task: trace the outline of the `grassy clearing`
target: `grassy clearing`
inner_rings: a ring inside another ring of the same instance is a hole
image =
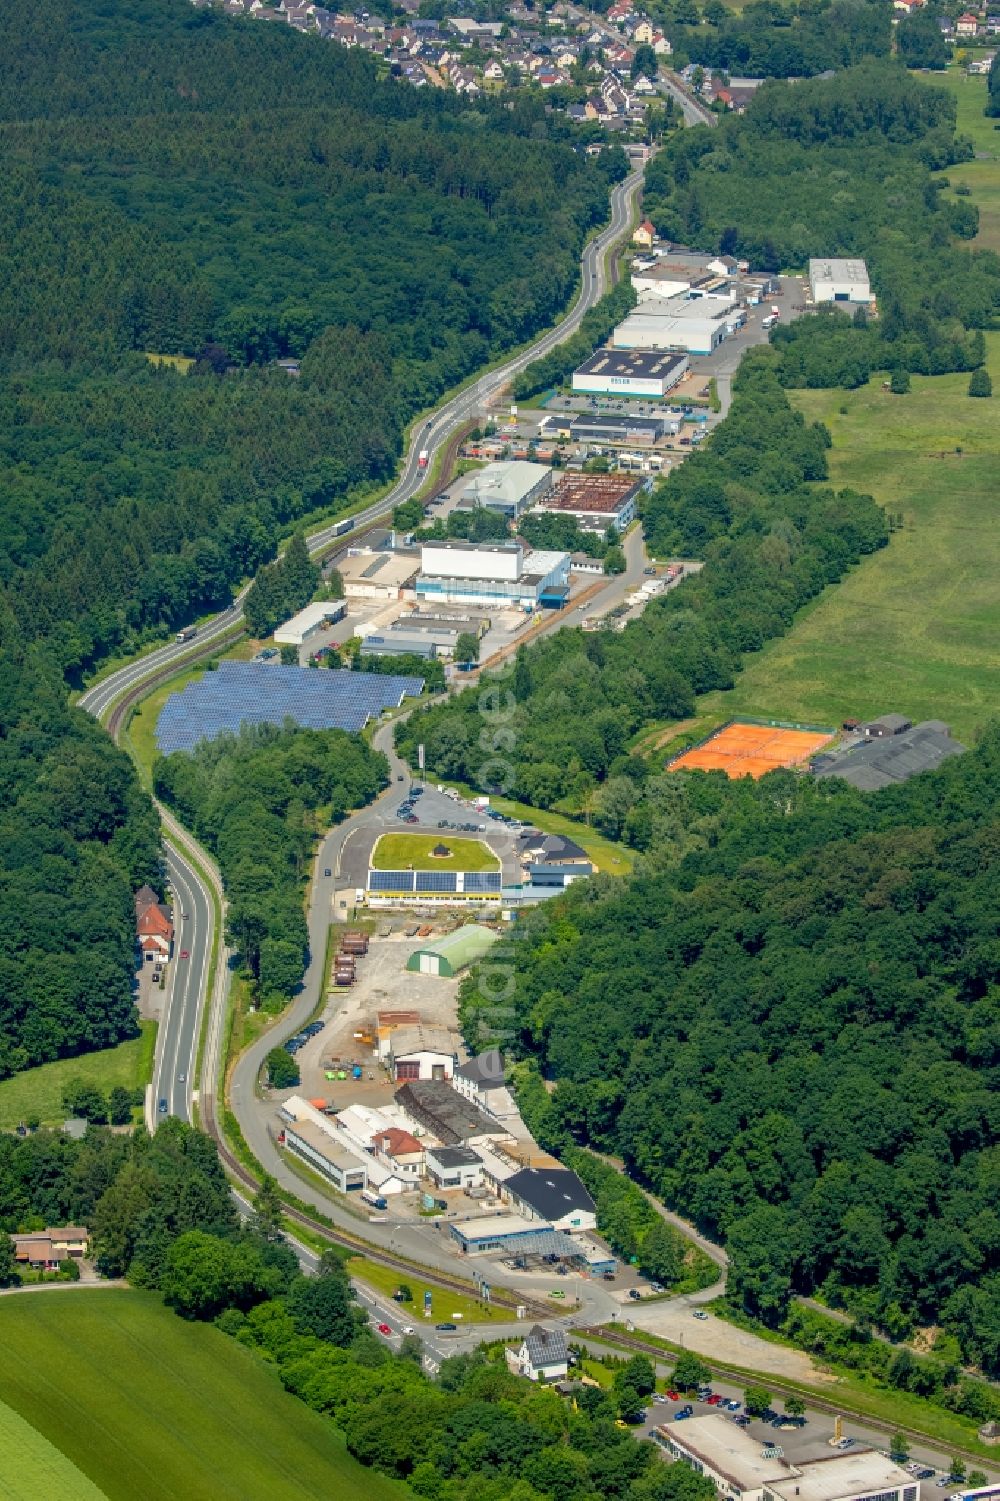
[[[371,858],[372,867],[381,870],[456,870],[476,872],[500,870],[500,861],[481,840],[454,836],[450,831],[441,831],[436,834],[388,834],[381,836],[376,845]],[[453,852],[450,858],[433,856],[432,851],[440,843]]]
[[[400,1316],[417,1328],[439,1321],[449,1321],[455,1318],[464,1323],[509,1322],[512,1316],[510,1310],[487,1305],[471,1296],[444,1289],[422,1280],[417,1272],[410,1274],[386,1267],[362,1257],[352,1257],[346,1262],[349,1274],[387,1299],[404,1282],[413,1292],[413,1302],[400,1307]],[[431,1317],[424,1319],[424,1293],[431,1292]]]
[[[170,367],[185,375],[196,362],[193,358],[184,356],[145,352],[146,359],[153,365],[157,367]]]
[[[165,1310],[156,1297],[129,1291],[71,1292],[5,1298],[0,1305],[0,1386],[9,1405],[93,1481],[110,1501],[211,1501],[238,1501],[285,1494],[325,1501],[331,1495],[375,1501],[406,1495],[405,1490],[351,1460],[335,1428],[284,1391],[277,1374],[236,1343],[211,1327],[187,1323]],[[55,1486],[30,1493],[32,1498],[64,1494]]]
[[[960,185],[967,186],[981,214],[979,235],[970,243],[975,247],[1000,250],[1000,139],[999,120],[985,116],[984,110],[987,99],[987,79],[982,76],[969,76],[961,68],[950,68],[942,77],[933,79],[935,84],[946,89],[957,100],[957,132],[972,139],[976,157],[974,161],[948,168],[942,175],[953,188]]]
[[[943,718],[967,745],[1000,703],[1000,658],[995,650],[1000,623],[1000,529],[996,524],[997,469],[1000,443],[995,401],[967,397],[968,374],[914,378],[910,396],[888,397],[877,378],[857,391],[798,391],[789,396],[808,418],[825,421],[833,437],[830,465],[832,483],[871,492],[887,509],[904,513],[904,529],[803,611],[790,633],[750,659],[732,692],[705,696],[699,707],[704,716],[745,713],[835,724],[848,714],[864,718],[895,708],[914,719]],[[987,334],[988,366],[1000,390],[1000,334]]]
[[[145,1086],[151,1077],[156,1034],[156,1022],[143,1020],[140,1024],[140,1035],[113,1048],[77,1057],[62,1059],[24,1071],[0,1082],[0,1130],[11,1130],[32,1115],[38,1116],[43,1125],[59,1125],[66,1117],[61,1095],[71,1079],[81,1078],[107,1092],[118,1084],[130,1090]]]
[[[9,1501],[37,1501],[41,1497],[60,1497],[62,1501],[106,1501],[105,1493],[99,1489],[51,1443],[11,1408],[0,1402],[0,1492]]]

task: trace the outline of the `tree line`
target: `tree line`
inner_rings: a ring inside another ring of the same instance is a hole
[[[654,601],[623,632],[563,630],[518,651],[512,671],[504,679],[504,754],[483,750],[481,690],[471,690],[416,713],[396,731],[400,752],[415,762],[417,743],[425,744],[428,765],[434,772],[481,788],[507,791],[531,804],[589,817],[603,830],[644,850],[655,844],[665,797],[654,769],[628,747],[634,733],[651,720],[685,718],[699,693],[731,686],[743,656],[788,629],[799,607],[888,538],[884,515],[869,497],[816,484],[826,477],[827,432],[793,411],[776,378],[773,355],[764,350],[747,354],[735,379],[732,409],[708,445],[642,499],[643,522],[651,549],[657,556],[700,559],[703,569]]]
[[[200,744],[191,752],[175,752],[155,762],[154,790],[215,856],[219,864],[228,902],[228,935],[265,1006],[281,1006],[299,986],[308,956],[308,934],[304,910],[304,894],[318,831],[371,800],[389,779],[385,756],[372,750],[361,737],[336,730],[319,731],[267,725],[243,725],[238,734],[225,734]]]
[[[62,683],[40,656],[33,659],[0,659],[0,845],[4,849],[0,882],[0,1078],[41,1063],[117,1044],[139,1031],[133,993],[136,962],[134,891],[146,881],[163,893],[157,818],[130,762],[85,713],[67,706]]]
[[[309,603],[320,581],[320,569],[310,558],[305,533],[296,531],[283,555],[260,570],[247,594],[244,604],[244,614],[249,634],[259,639],[269,636],[276,626]]]
[[[824,0],[806,10],[759,0],[738,13],[710,0],[702,12],[703,24],[691,24],[690,16],[668,22],[667,33],[674,48],[676,63],[692,62],[711,72],[755,78],[806,78],[830,69],[845,69],[867,57],[888,57],[892,41],[891,6],[881,0]]]
[[[761,86],[744,116],[676,135],[648,168],[645,206],[662,234],[702,248],[746,256],[756,269],[803,268],[812,256],[864,257],[878,305],[877,320],[862,311],[852,324],[841,315],[821,324],[810,318],[776,332],[776,341],[788,355],[784,374],[788,384],[856,384],[875,368],[931,373],[976,369],[984,360],[983,329],[990,327],[1000,303],[1000,255],[953,243],[977,235],[979,213],[966,197],[947,198],[941,169],[972,156],[971,142],[955,136],[956,104],[951,96],[911,76],[895,61],[870,61],[829,78],[791,84],[774,82]]]
[[[995,914],[1000,728],[994,726],[975,749],[938,770],[876,795],[783,771],[733,784],[721,773],[673,773],[677,823],[692,832],[676,852],[663,850],[627,881],[584,882],[524,919],[513,1004],[516,1049],[558,1087],[531,1091],[536,1131],[551,1151],[584,1142],[623,1158],[630,1172],[729,1250],[729,1299],[766,1325],[782,1326],[795,1293],[815,1294],[899,1340],[921,1326],[938,1325],[954,1338],[963,1360],[1000,1375],[1000,1241],[991,1169],[998,1150],[996,1005],[1000,990]],[[476,1044],[489,1023],[490,1003],[469,981],[463,992],[463,1025]],[[956,1400],[958,1368],[943,1388]]]

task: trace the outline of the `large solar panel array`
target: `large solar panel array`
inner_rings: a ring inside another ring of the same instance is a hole
[[[157,721],[156,742],[163,753],[190,749],[203,740],[213,738],[224,731],[236,731],[244,724],[283,724],[287,719],[304,728],[357,731],[388,708],[399,706],[404,696],[422,692],[423,678],[239,662],[222,662],[216,671],[206,672],[168,699]]]
[[[502,880],[500,872],[475,872],[394,870],[369,870],[368,881],[369,890],[377,892],[455,894],[467,893],[475,895],[500,893]]]

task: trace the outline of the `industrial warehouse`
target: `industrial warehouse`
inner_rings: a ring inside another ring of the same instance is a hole
[[[688,369],[687,355],[643,350],[601,349],[581,365],[572,376],[572,389],[577,392],[661,398],[677,385]]]
[[[636,517],[636,499],[645,482],[622,474],[566,474],[538,507],[539,512],[571,515],[583,530],[604,534],[612,527],[621,534]]]
[[[421,548],[421,562],[415,585],[417,598],[435,603],[442,602],[489,603],[501,606],[517,606],[529,612],[539,608],[561,608],[568,598],[570,561],[568,553],[549,551],[527,551],[521,542],[482,544],[459,541],[424,543]]]

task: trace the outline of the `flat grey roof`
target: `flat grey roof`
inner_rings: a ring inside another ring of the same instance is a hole
[[[871,1449],[863,1449],[797,1463],[795,1467],[797,1474],[770,1485],[770,1489],[785,1501],[842,1501],[846,1498],[867,1496],[914,1485],[914,1478],[888,1458]]]
[[[686,361],[686,355],[656,350],[626,350],[600,349],[576,370],[575,374],[654,379],[664,378]]]
[[[809,262],[809,279],[862,281],[868,282],[868,270],[865,260],[856,258],[812,258]]]

